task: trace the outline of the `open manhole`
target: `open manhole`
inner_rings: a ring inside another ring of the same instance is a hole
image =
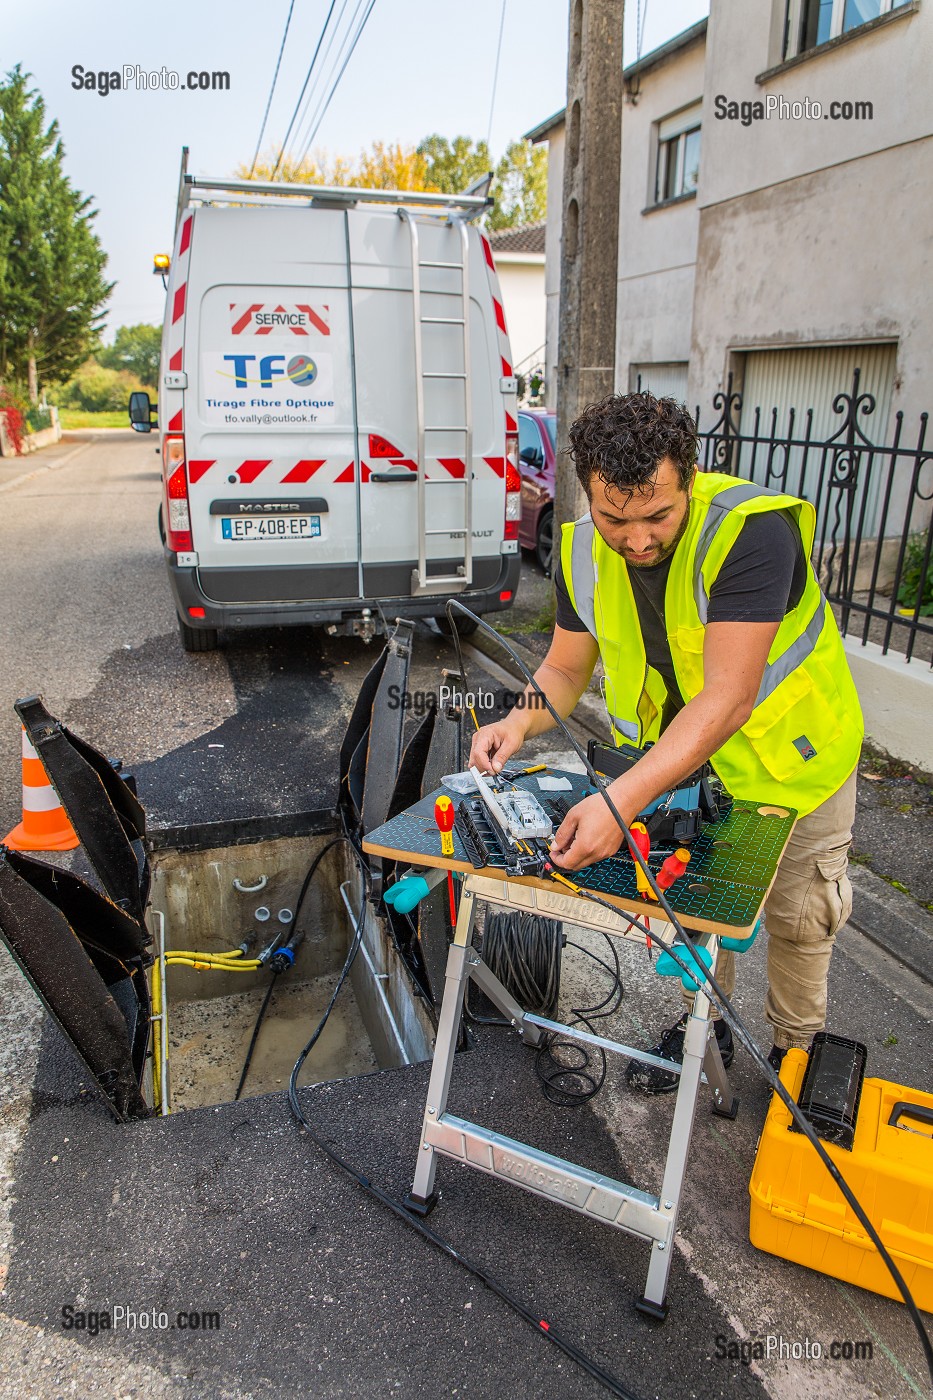
[[[286,1089],[296,1060],[326,1015],[326,1022],[297,1082],[331,1081],[398,1067],[430,1058],[451,933],[444,889],[433,889],[404,914],[381,904],[383,884],[398,879],[397,858],[363,857],[361,837],[438,785],[441,774],[458,769],[462,745],[459,714],[427,714],[404,748],[404,711],[389,700],[406,689],[412,624],[400,622],[362,686],[342,744],[333,758],[335,805],[323,809],[150,831],[132,776],[55,719],[37,696],[15,703],[43,795],[40,816],[54,810],[59,852],[81,844],[75,857],[48,858],[49,843],[0,845],[0,937],[80,1057],[118,1119],[138,1118]]]
[[[236,1096],[260,1013],[265,1005],[241,1097],[284,1091],[297,1057],[324,1014],[345,961],[364,904],[361,946],[319,1039],[301,1072],[300,1084],[344,1079],[430,1058],[433,1030],[422,999],[415,996],[410,976],[386,932],[386,926],[365,903],[363,881],[345,841],[326,849],[335,831],[202,849],[158,849],[153,853],[149,916],[157,958],[150,972],[154,1012],[147,1098],[164,1113],[230,1101]],[[281,961],[287,970],[275,973],[275,951],[286,945],[295,951]],[[302,899],[302,888],[314,860],[321,858]]]

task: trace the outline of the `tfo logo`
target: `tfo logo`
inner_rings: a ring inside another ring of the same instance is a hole
[[[297,385],[306,386],[312,384],[317,377],[318,371],[316,363],[307,355],[299,354],[290,358],[286,367],[287,378]]]

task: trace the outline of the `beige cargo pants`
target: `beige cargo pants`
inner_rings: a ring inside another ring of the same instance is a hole
[[[808,1048],[813,1034],[825,1028],[828,972],[836,935],[852,913],[852,892],[847,873],[848,855],[855,810],[857,772],[853,772],[842,787],[809,815],[797,821],[764,908],[767,949],[768,987],[764,1010],[773,1032],[774,1044],[781,1048]],[[720,949],[716,978],[730,998],[735,986],[736,954]]]

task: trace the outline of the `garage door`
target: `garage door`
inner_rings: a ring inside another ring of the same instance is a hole
[[[657,397],[673,397],[679,402],[684,402],[686,397],[688,368],[687,362],[666,362],[660,363],[633,364],[630,370],[632,391],[647,390]]]
[[[813,409],[810,443],[822,444],[839,432],[846,414],[833,411],[833,401],[839,393],[850,393],[855,369],[860,369],[860,393],[870,393],[876,402],[872,415],[859,414],[860,429],[873,443],[886,443],[896,359],[896,343],[752,352],[746,354],[740,430],[743,437],[755,438],[758,410],[758,437],[771,439],[773,410],[777,410],[775,436],[779,439],[787,435],[790,408],[794,408],[794,439],[805,438],[807,410]],[[790,448],[785,488],[817,503],[824,453],[811,446],[804,461],[803,448]],[[783,452],[773,455],[767,445],[743,446],[738,473],[779,487],[773,473],[783,471]],[[876,503],[869,498],[866,523],[872,518]]]

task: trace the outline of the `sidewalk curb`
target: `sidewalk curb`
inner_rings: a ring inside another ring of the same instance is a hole
[[[80,443],[71,451],[52,461],[45,463],[6,482],[0,484],[0,493],[7,491],[46,472],[57,470],[72,461],[76,456],[85,451],[93,445],[93,440]]]
[[[853,913],[848,922],[854,929],[928,984],[933,985],[933,916],[920,907],[913,898],[894,889],[879,876],[863,866],[850,863],[848,872],[853,889]],[[573,717],[584,730],[601,739],[608,738],[604,708],[594,695],[582,696]],[[469,644],[506,672],[518,679],[523,679],[515,663],[504,648],[480,630],[470,638]],[[540,665],[540,658],[511,636],[508,642],[532,672]]]
[[[878,876],[863,866],[850,863],[848,873],[853,889],[853,913],[849,921],[852,927],[928,984],[933,985],[933,918],[908,895],[894,889]]]
[[[604,741],[608,740],[608,727],[606,711],[600,699],[593,692],[585,692],[574,710],[573,718],[577,725],[594,737]],[[479,628],[469,639],[468,644],[524,685],[527,681],[504,646],[494,640]],[[541,664],[542,658],[525,646],[514,637],[510,636],[507,641],[528,669],[533,675]]]

